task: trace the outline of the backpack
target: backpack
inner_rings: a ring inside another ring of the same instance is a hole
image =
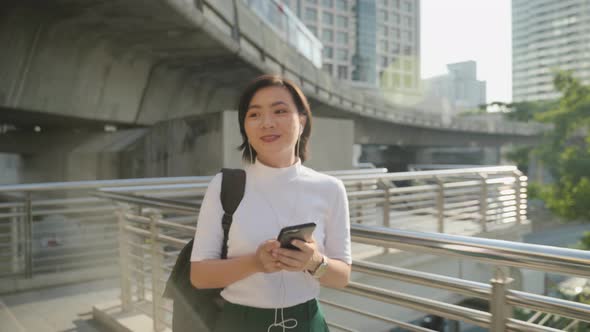
[[[191,256],[194,239],[191,239],[182,249],[176,261],[170,276],[166,283],[163,297],[173,299],[172,330],[176,332],[201,331],[213,331],[224,301],[220,295],[222,288],[214,289],[197,289],[190,283]],[[224,234],[221,259],[227,259],[227,244],[229,231],[232,221],[233,214],[242,200],[244,194],[246,177],[245,171],[240,169],[227,169],[222,170],[222,182],[220,198],[224,212],[221,222]]]

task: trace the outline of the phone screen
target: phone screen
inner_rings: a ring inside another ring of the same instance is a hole
[[[306,223],[304,224],[296,225],[283,228],[280,232],[277,240],[281,243],[281,247],[284,248],[294,250],[300,250],[291,244],[292,240],[297,239],[307,242],[311,241],[313,231],[315,230],[316,224],[314,223]]]

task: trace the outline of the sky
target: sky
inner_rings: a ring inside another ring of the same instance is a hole
[[[421,0],[421,34],[421,78],[426,78],[447,73],[446,65],[450,63],[472,60],[477,62],[477,79],[487,81],[487,102],[498,101],[511,102],[511,4],[510,0]]]

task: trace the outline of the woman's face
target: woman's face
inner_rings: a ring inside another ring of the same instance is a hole
[[[296,142],[305,125],[305,116],[299,115],[292,96],[286,88],[277,86],[262,88],[256,92],[250,102],[244,122],[245,129],[248,140],[257,154],[257,158],[265,164],[275,167],[286,167],[293,164],[296,160],[294,153]]]

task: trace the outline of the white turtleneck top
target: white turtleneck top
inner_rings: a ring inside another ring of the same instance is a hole
[[[282,227],[312,222],[317,224],[313,235],[320,251],[330,258],[351,264],[350,228],[347,196],[343,183],[338,179],[315,171],[298,163],[285,168],[271,168],[256,160],[255,164],[246,167],[246,184],[244,196],[234,215],[228,239],[228,258],[236,257],[255,253],[259,245],[267,240],[276,239]],[[221,293],[222,297],[231,303],[261,308],[275,308],[288,307],[305,302],[318,296],[320,287],[319,282],[306,272],[297,272],[281,271],[273,273],[256,273],[226,287]],[[220,197],[222,174],[218,173],[213,179],[207,189],[199,214],[191,260],[198,261],[220,258],[223,236],[221,221],[223,213]]]

